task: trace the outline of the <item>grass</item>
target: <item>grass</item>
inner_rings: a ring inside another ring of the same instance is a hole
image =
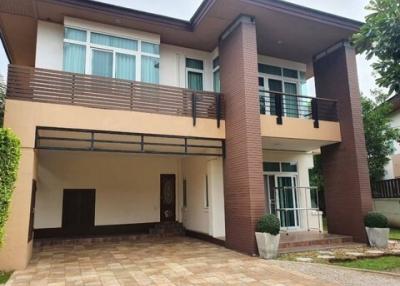
[[[370,258],[358,259],[351,261],[342,262],[334,263],[334,264],[352,268],[366,269],[370,270],[381,271],[389,271],[398,268],[400,268],[400,257],[398,256],[382,256],[384,257],[374,258]]]
[[[3,284],[7,282],[11,274],[10,272],[0,272],[0,284]]]
[[[396,228],[391,228],[390,232],[389,239],[394,240],[400,240],[400,229]]]

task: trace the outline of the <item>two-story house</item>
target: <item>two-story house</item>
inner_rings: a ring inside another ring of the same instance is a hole
[[[6,230],[5,244],[0,251],[0,269],[23,268],[30,259],[33,239],[45,238],[147,232],[160,223],[180,222],[189,234],[222,241],[229,248],[250,254],[256,254],[254,230],[256,222],[266,211],[277,214],[286,233],[321,231],[321,222],[316,189],[309,185],[308,171],[313,165],[311,151],[320,149],[323,163],[329,233],[352,236],[355,241],[365,241],[363,217],[372,207],[354,50],[348,40],[361,27],[359,22],[276,0],[204,0],[189,22],[87,0],[5,0],[0,2],[0,25],[1,37],[9,58],[5,123],[22,141],[22,157]],[[316,98],[307,95],[306,80],[315,76]]]

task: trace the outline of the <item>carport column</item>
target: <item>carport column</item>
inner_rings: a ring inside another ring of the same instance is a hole
[[[221,84],[221,90],[225,98],[226,152],[224,163],[224,179],[226,246],[233,249],[250,254],[256,254],[255,230],[256,220],[265,213],[265,200],[263,186],[262,159],[262,150],[260,128],[260,118],[258,84],[256,26],[253,18],[241,15],[221,37],[219,49]]]
[[[361,113],[360,93],[358,83],[355,52],[348,42],[338,44],[325,52],[315,57],[314,70],[317,96],[330,99],[336,99],[342,139],[341,143],[321,148],[328,228],[329,232],[337,234],[350,235],[357,241],[366,241],[366,235],[363,224],[363,216],[372,209],[372,203],[363,125]]]
[[[28,243],[28,237],[30,217],[32,186],[33,179],[36,177],[36,155],[34,149],[30,148],[21,148],[21,156],[15,189],[12,195],[8,221],[6,222],[4,243],[0,251],[0,270],[13,270],[24,269],[27,265],[31,257],[32,251],[32,240]]]

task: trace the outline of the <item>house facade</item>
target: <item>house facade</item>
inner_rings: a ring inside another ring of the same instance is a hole
[[[25,267],[31,256],[33,240],[41,238],[118,234],[145,233],[160,224],[181,222],[187,233],[223,242],[226,247],[249,254],[256,254],[254,230],[256,222],[264,213],[276,213],[280,219],[283,232],[322,231],[321,213],[318,208],[318,191],[310,185],[308,171],[313,167],[312,152],[321,149],[325,183],[325,195],[329,232],[352,236],[355,241],[365,241],[362,218],[372,207],[354,50],[347,41],[360,27],[358,22],[280,1],[266,0],[205,0],[189,22],[91,1],[66,0],[16,0],[0,2],[0,20],[1,36],[11,63],[8,70],[5,126],[11,128],[22,141],[22,154],[16,187],[13,196],[4,247],[0,251],[0,269],[16,269]],[[306,80],[315,76],[316,97],[307,93]]]

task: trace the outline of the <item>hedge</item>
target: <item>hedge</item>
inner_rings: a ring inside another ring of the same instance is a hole
[[[8,212],[12,194],[17,176],[18,167],[20,156],[20,140],[16,136],[10,129],[0,128],[0,246],[2,245],[4,236],[4,227],[8,217]]]

